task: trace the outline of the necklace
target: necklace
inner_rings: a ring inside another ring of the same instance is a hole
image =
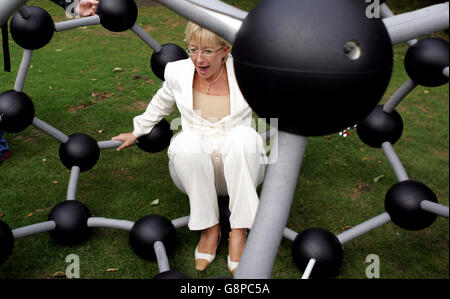
[[[209,91],[210,85],[211,84],[217,81],[221,75],[223,71],[224,67],[222,67],[220,72],[216,79],[208,83],[205,79],[205,81],[207,85],[206,92],[207,95],[209,95]]]

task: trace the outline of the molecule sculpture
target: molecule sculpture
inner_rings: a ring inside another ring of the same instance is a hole
[[[448,29],[448,2],[395,16],[383,0],[379,8],[382,18],[368,18],[366,1],[342,0],[263,0],[248,13],[220,1],[189,0],[185,1],[157,0],[162,4],[183,16],[223,36],[232,44],[236,76],[243,95],[256,113],[263,118],[278,118],[278,132],[274,136],[279,159],[268,167],[257,214],[234,278],[269,278],[282,237],[292,240],[292,258],[305,278],[335,276],[343,262],[343,244],[391,221],[403,229],[418,230],[431,226],[438,216],[449,217],[449,208],[439,204],[435,193],[424,184],[409,179],[393,147],[402,135],[403,123],[400,114],[394,110],[416,85],[435,86],[447,84],[449,75],[448,42],[437,38],[414,39],[420,35]],[[12,4],[6,5],[11,13],[19,8],[11,22],[11,33],[15,42],[25,49],[14,89],[0,94],[0,130],[17,133],[32,124],[61,142],[59,151],[61,161],[71,172],[66,201],[54,206],[46,222],[12,230],[0,220],[0,264],[5,262],[12,253],[15,239],[41,232],[48,232],[55,241],[62,244],[74,244],[87,239],[91,227],[110,227],[129,231],[129,243],[136,254],[144,259],[157,260],[160,273],[154,278],[188,278],[182,273],[170,270],[167,254],[174,251],[176,229],[187,224],[188,216],[171,221],[159,215],[148,215],[135,222],[91,216],[87,207],[74,199],[79,173],[91,169],[99,159],[100,150],[118,147],[122,142],[112,141],[96,142],[92,137],[79,133],[68,136],[35,117],[32,100],[22,91],[33,50],[43,47],[51,40],[53,33],[82,26],[100,24],[107,29],[116,32],[131,29],[155,51],[151,60],[152,70],[162,81],[166,62],[186,58],[184,51],[175,45],[159,45],[136,24],[137,8],[133,0],[101,0],[96,16],[54,24],[46,12],[39,8]],[[313,227],[298,233],[286,227],[288,217],[308,137],[340,132],[356,125],[359,138],[368,146],[382,148],[399,181],[388,190],[385,197],[385,212],[337,235],[321,228]],[[405,58],[405,68],[410,78],[384,105],[378,105],[390,81],[393,62],[392,45],[403,42],[410,46]],[[161,152],[170,142],[171,132],[167,122],[163,121],[146,136],[138,140],[137,145],[146,152]],[[260,47],[268,39],[275,47]],[[8,16],[0,16],[0,24],[7,20]]]

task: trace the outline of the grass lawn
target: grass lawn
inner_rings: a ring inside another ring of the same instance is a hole
[[[24,90],[33,100],[37,117],[68,135],[79,132],[90,135],[98,141],[108,140],[122,132],[132,132],[132,118],[142,112],[162,83],[149,68],[152,50],[132,32],[112,33],[100,26],[89,26],[55,34],[49,45],[34,52]],[[382,150],[365,146],[353,129],[347,139],[335,134],[328,136],[309,138],[287,226],[297,232],[312,227],[321,227],[336,234],[384,212],[384,196],[397,179]],[[96,167],[80,174],[76,199],[85,204],[93,216],[136,221],[147,214],[159,214],[171,220],[190,214],[188,198],[175,187],[169,175],[167,150],[156,154],[149,154],[134,147],[122,151],[102,150]],[[11,158],[0,165],[0,219],[13,229],[45,221],[52,208],[66,198],[70,172],[59,160],[59,142],[31,125],[21,133],[4,133],[12,152]],[[80,257],[80,278],[150,278],[158,273],[157,263],[143,260],[135,255],[128,242],[128,232],[104,228],[94,228],[89,241],[70,247],[57,245],[46,232],[15,240],[14,253],[0,268],[0,278],[53,278],[55,273],[67,269],[66,256],[74,253]],[[344,245],[344,260],[337,279],[366,279],[366,255],[376,254],[380,257],[380,278],[449,278],[449,221],[439,216],[433,225],[421,231],[408,231],[389,223]],[[404,122],[403,137],[393,146],[411,180],[421,181],[433,190],[441,204],[449,206],[449,84],[436,88],[416,87],[397,108]],[[194,267],[194,250],[200,235],[185,227],[177,230],[177,249],[169,257],[171,269],[180,271],[193,278],[206,278],[229,275],[226,265],[227,249],[226,237],[222,239],[216,260],[205,272],[197,272]],[[137,23],[160,43],[175,43],[184,47],[184,32],[186,20],[163,6],[150,4],[146,1],[136,1],[140,3]],[[302,272],[294,265],[291,253],[291,241],[283,239],[273,269],[272,278],[301,278]],[[394,47],[394,70],[390,84],[381,102],[385,102],[408,78],[402,62],[408,46],[401,44]],[[13,88],[23,51],[10,37],[12,73],[0,72],[0,93]],[[429,5],[429,1],[396,0],[387,2],[396,14]],[[67,20],[61,8],[46,0],[32,0],[30,4],[45,8],[56,22]],[[249,11],[258,1],[227,0],[227,2]],[[442,32],[433,35],[449,40]],[[167,120],[180,116],[176,111]],[[155,199],[159,199],[159,205],[150,205]]]

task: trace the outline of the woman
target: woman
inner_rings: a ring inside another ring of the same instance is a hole
[[[246,242],[247,230],[251,228],[258,205],[257,185],[263,180],[267,159],[263,145],[262,137],[251,127],[252,111],[240,92],[234,73],[233,64],[229,44],[219,36],[189,21],[186,30],[186,39],[190,58],[166,64],[165,79],[162,87],[153,98],[144,113],[133,119],[134,128],[133,132],[121,134],[111,139],[124,141],[117,150],[133,145],[138,137],[149,133],[158,122],[173,111],[175,103],[181,115],[182,131],[173,137],[168,150],[170,174],[176,186],[189,197],[190,207],[189,230],[202,230],[201,238],[195,251],[196,269],[202,271],[213,261],[220,238],[219,213],[217,196],[228,194],[230,199],[229,208],[231,213],[230,218],[229,252],[227,264],[229,269],[233,274],[237,267]]]

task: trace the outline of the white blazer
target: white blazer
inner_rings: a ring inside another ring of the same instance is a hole
[[[235,77],[233,60],[230,54],[226,63],[230,94],[230,115],[224,117],[217,122],[213,123],[203,118],[193,110],[193,82],[195,67],[190,58],[173,62],[167,64],[165,70],[165,80],[162,86],[151,100],[144,113],[134,118],[133,123],[134,127],[133,134],[137,137],[148,134],[159,121],[173,112],[175,103],[181,115],[181,125],[183,131],[195,131],[200,133],[208,138],[212,145],[216,148],[222,144],[225,136],[234,127],[240,125],[251,126],[252,116],[252,111],[248,104],[245,100],[240,90]],[[178,127],[175,121],[175,127],[172,122],[171,129]]]

